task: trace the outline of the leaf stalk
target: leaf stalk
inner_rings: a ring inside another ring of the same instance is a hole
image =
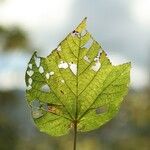
[[[73,150],[76,150],[76,147],[77,143],[76,145],[77,141],[77,121],[74,121],[74,141]]]

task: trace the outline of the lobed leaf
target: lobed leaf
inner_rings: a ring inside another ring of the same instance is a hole
[[[36,51],[33,55],[28,65],[25,78],[27,87],[26,94],[27,100],[31,109],[33,118],[36,125],[41,131],[49,134],[55,136],[59,136],[70,133],[69,132],[73,126],[75,121],[77,121],[77,130],[81,132],[89,131],[97,128],[104,124],[115,116],[118,111],[123,98],[127,93],[130,80],[130,72],[131,64],[127,63],[116,66],[112,65],[105,52],[102,48],[100,44],[96,41],[86,29],[86,17],[74,31],[69,34],[58,46],[50,55],[45,58],[37,56]]]

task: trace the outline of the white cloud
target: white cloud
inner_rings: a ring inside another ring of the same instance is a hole
[[[0,5],[0,17],[1,23],[10,24],[14,23],[18,23],[22,25],[31,26],[36,26],[48,24],[52,26],[59,25],[61,25],[67,19],[68,15],[70,12],[71,5],[73,1],[74,0],[9,0],[4,3]]]
[[[148,25],[149,27],[150,23],[150,0],[133,0],[132,3],[131,8],[132,14],[133,12],[134,17],[139,23],[143,25]]]
[[[149,73],[147,68],[141,67],[135,64],[135,62],[126,58],[121,55],[115,54],[110,54],[110,57],[109,55],[111,62],[115,65],[116,65],[124,63],[131,61],[131,68],[132,66],[131,71],[131,87],[135,89],[141,89],[148,85],[149,81]]]

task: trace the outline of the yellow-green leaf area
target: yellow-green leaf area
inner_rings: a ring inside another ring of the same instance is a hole
[[[106,53],[101,46],[86,29],[86,17],[76,29],[71,32],[47,57],[38,57],[36,52],[33,54],[28,64],[25,77],[26,87],[26,98],[31,109],[31,113],[36,126],[41,131],[53,136],[59,136],[67,134],[73,129],[75,121],[77,124],[77,132],[83,132],[93,130],[104,124],[113,118],[117,113],[125,95],[127,94],[130,81],[130,71],[131,65],[130,63],[126,63],[114,66],[110,61]]]

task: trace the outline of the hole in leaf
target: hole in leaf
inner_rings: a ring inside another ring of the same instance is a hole
[[[102,51],[100,49],[97,55],[94,59],[94,61],[99,61],[100,57]]]
[[[33,108],[40,108],[41,104],[40,104],[39,100],[35,100],[31,102],[32,109]]]
[[[52,70],[49,74],[52,76],[53,74],[54,76],[54,72]]]
[[[27,73],[30,77],[34,74],[34,71],[32,70],[28,70]]]
[[[95,64],[91,67],[92,70],[96,72],[100,69],[101,65],[99,60],[96,60]]]
[[[43,103],[42,107],[45,111],[49,111],[48,110],[49,105],[53,105],[54,104],[44,103]]]
[[[49,79],[50,75],[49,73],[46,73],[45,77],[46,75],[46,79]]]
[[[95,112],[96,110],[96,114],[101,114],[107,112],[107,110],[108,110],[106,106],[101,106],[103,107],[96,108]]]
[[[41,104],[40,104],[39,100],[35,100],[31,102],[31,106],[32,114],[33,118],[37,119],[38,118],[42,116],[43,116],[42,110],[39,108],[41,108]]]
[[[77,73],[77,65],[75,64],[72,63],[74,62],[68,64],[71,66],[69,66],[71,70],[73,73],[74,74],[76,75]]]
[[[33,78],[29,78],[28,81],[29,85],[31,85],[33,80],[31,79]]]
[[[61,82],[64,83],[66,82],[62,79]]]
[[[31,70],[32,68],[32,64],[29,64],[28,66]]]
[[[42,116],[43,116],[43,114],[42,110],[38,109],[32,109],[32,115],[34,119],[36,119]]]
[[[81,35],[82,37],[86,35],[87,31],[85,30],[84,29],[81,33]]]
[[[41,65],[39,68],[39,72],[42,74],[44,71],[43,67]]]
[[[67,69],[68,68],[68,64],[65,62],[63,61],[62,60],[58,66],[58,68]]]
[[[102,50],[99,50],[97,57],[100,58],[100,56],[102,52]]]
[[[93,39],[91,37],[90,40],[83,46],[88,49],[92,46],[93,42]]]
[[[50,86],[49,88],[48,84],[46,84],[42,86],[41,89],[42,92],[50,92]]]
[[[29,84],[26,88],[26,90],[31,90],[32,88],[31,84],[30,86]]]
[[[88,56],[84,56],[84,60],[89,63],[91,62]]]
[[[41,58],[35,56],[34,58],[36,66],[39,67],[41,62]]]
[[[47,79],[51,78],[49,77],[55,74],[54,73],[52,70],[51,72],[47,73],[45,74],[47,75],[45,75]]]

